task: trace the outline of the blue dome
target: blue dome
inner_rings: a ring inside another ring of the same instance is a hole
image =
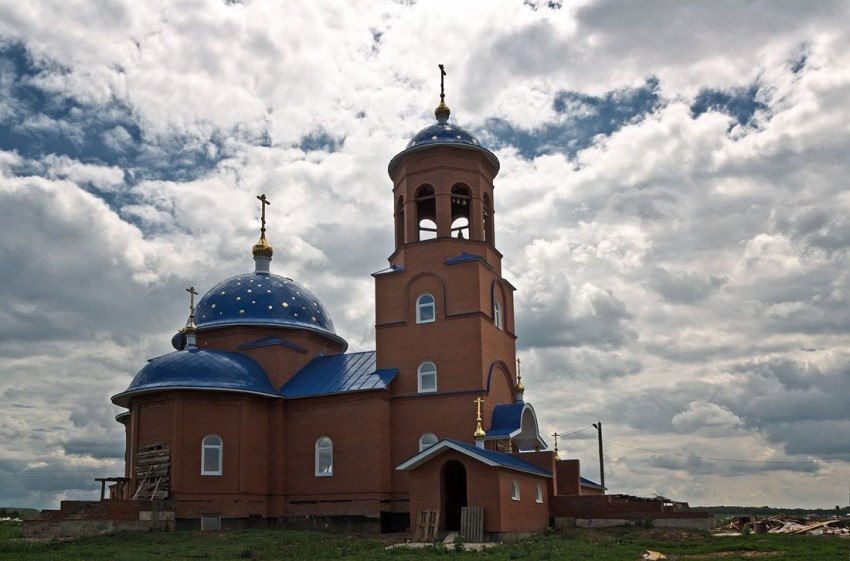
[[[407,145],[406,149],[427,144],[466,144],[480,147],[479,141],[472,135],[463,129],[454,125],[447,123],[437,123],[423,129],[416,134]]]
[[[435,146],[452,146],[465,149],[470,149],[482,153],[498,172],[500,166],[499,161],[493,153],[481,146],[477,138],[465,130],[449,122],[445,119],[438,119],[438,123],[429,126],[421,130],[411,139],[406,148],[392,159],[388,168],[392,170],[400,156],[407,153],[417,151]]]
[[[153,359],[138,373],[125,391],[112,397],[112,401],[117,405],[128,407],[130,396],[141,393],[171,389],[198,389],[249,393],[273,396],[278,396],[261,366],[251,358],[238,353],[213,350],[190,349],[170,353]]]
[[[308,290],[293,280],[272,274],[260,272],[253,272],[229,278],[215,286],[202,297],[197,306],[195,314],[195,321],[199,330],[216,327],[240,325],[263,326],[277,326],[301,328],[330,335],[335,339],[341,340],[335,333],[332,320],[321,302]]]

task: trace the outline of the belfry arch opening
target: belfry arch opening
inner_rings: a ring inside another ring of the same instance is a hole
[[[417,229],[417,241],[419,241],[436,238],[437,234],[436,211],[436,197],[434,188],[429,185],[422,185],[416,192],[415,196]]]
[[[470,239],[470,232],[469,228],[470,224],[471,206],[472,199],[470,189],[466,186],[462,184],[455,184],[451,190],[451,236],[461,239]]]
[[[396,207],[395,220],[395,224],[396,248],[400,248],[405,242],[404,227],[405,229],[404,214],[404,197],[399,197]]]
[[[484,193],[482,198],[483,202],[483,227],[484,241],[494,245],[494,238],[493,207],[491,199],[488,193]]]

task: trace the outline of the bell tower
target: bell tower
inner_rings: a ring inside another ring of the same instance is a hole
[[[499,160],[471,134],[449,121],[451,112],[445,101],[442,66],[440,102],[435,111],[436,123],[421,130],[389,164],[388,171],[393,183],[395,247],[389,259],[389,268],[375,274],[377,368],[399,368],[399,374],[392,384],[394,426],[407,426],[412,434],[392,449],[404,459],[417,451],[408,449],[412,436],[421,433],[471,442],[476,428],[473,399],[483,398],[483,416],[487,427],[493,407],[517,400],[516,388],[513,286],[501,276],[501,253],[496,249],[494,226],[494,180],[499,170]]]

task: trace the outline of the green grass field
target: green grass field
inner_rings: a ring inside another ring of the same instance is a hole
[[[65,542],[30,543],[21,539],[19,528],[4,523],[0,528],[0,561],[78,560],[82,561],[215,560],[313,560],[334,559],[361,560],[381,559],[418,560],[461,558],[466,559],[480,558],[485,560],[638,561],[646,549],[663,552],[670,561],[681,560],[706,561],[750,561],[761,559],[772,561],[845,561],[850,559],[850,540],[826,536],[804,536],[763,534],[734,537],[714,537],[705,533],[663,529],[618,528],[606,530],[572,530],[548,533],[512,544],[502,545],[478,552],[455,552],[451,546],[425,549],[387,548],[388,540],[369,537],[355,537],[288,531],[247,531],[148,533],[123,534]]]

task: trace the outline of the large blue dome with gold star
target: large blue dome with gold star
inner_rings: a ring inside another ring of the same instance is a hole
[[[311,292],[295,281],[278,275],[256,271],[226,279],[207,292],[198,303],[195,313],[196,326],[201,331],[211,328],[229,326],[240,326],[295,327],[327,334],[337,338],[331,318],[322,304]]]

